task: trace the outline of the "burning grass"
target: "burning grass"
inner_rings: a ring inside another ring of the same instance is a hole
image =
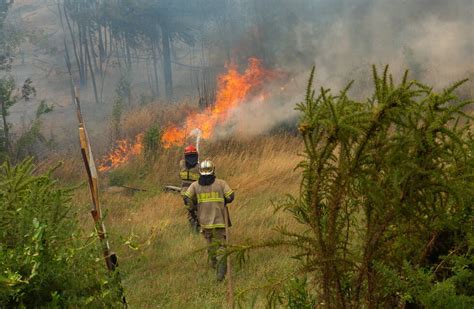
[[[240,73],[234,64],[230,64],[226,72],[218,77],[216,99],[215,103],[201,112],[192,113],[187,117],[182,126],[173,125],[167,128],[164,133],[162,139],[165,147],[170,147],[174,145],[183,145],[192,130],[199,128],[202,132],[202,138],[209,138],[213,136],[218,125],[227,121],[230,116],[229,112],[238,107],[251,97],[264,98],[263,86],[277,76],[276,72],[271,71],[264,68],[260,60],[255,58],[249,58],[248,67],[243,73]]]
[[[236,65],[230,64],[225,72],[218,77],[216,99],[214,104],[201,111],[189,104],[171,108],[157,109],[149,106],[142,109],[137,109],[130,112],[121,126],[128,133],[127,137],[115,141],[108,153],[100,160],[99,171],[105,172],[127,163],[130,159],[139,155],[143,152],[143,140],[144,132],[153,124],[159,123],[164,128],[160,137],[162,145],[166,148],[184,145],[193,135],[198,138],[210,139],[219,134],[219,126],[225,124],[231,116],[234,110],[249,101],[264,101],[266,93],[265,87],[279,77],[281,73],[265,69],[259,59],[250,57],[246,71],[240,73]],[[182,115],[186,115],[184,121],[181,120]],[[177,126],[176,123],[183,123]]]

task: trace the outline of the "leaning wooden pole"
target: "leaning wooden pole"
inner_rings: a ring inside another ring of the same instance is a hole
[[[106,236],[106,232],[104,224],[102,220],[102,216],[100,207],[99,192],[98,175],[87,132],[82,115],[79,97],[73,82],[72,71],[68,48],[65,37],[64,39],[65,55],[66,63],[69,75],[71,90],[71,95],[74,102],[78,124],[81,152],[87,175],[91,196],[91,213],[102,247],[103,253],[107,268],[110,270],[114,270],[116,257],[111,258],[110,247]],[[58,4],[59,13],[61,14],[61,11]]]
[[[227,256],[227,301],[228,307],[233,309],[234,307],[234,299],[233,284],[232,275],[231,260],[231,256]],[[226,239],[226,248],[228,249],[230,241],[229,226],[229,212],[227,206],[225,206],[226,208],[224,212],[225,229]]]
[[[76,112],[79,124],[79,133],[81,152],[87,175],[91,197],[91,210],[90,210],[101,244],[106,265],[109,270],[114,270],[116,266],[110,250],[110,246],[107,238],[106,231],[102,216],[100,205],[98,175],[93,156],[86,128],[85,127],[80,107],[80,102],[74,87],[73,88],[75,105],[76,107]]]
[[[97,231],[107,269],[114,272],[118,264],[118,259],[115,253],[111,252],[101,211],[99,195],[99,179],[88,136],[81,110],[80,101],[73,81],[71,64],[66,39],[64,36],[65,60],[68,71],[71,89],[71,95],[75,106],[76,114],[78,121],[79,137],[81,149],[81,153],[85,167],[91,196],[91,214],[94,221],[95,228]],[[120,281],[120,277],[117,271],[115,275],[118,281],[121,298],[125,308],[128,308],[125,296]],[[58,9],[61,23],[64,34],[65,35],[59,2],[58,3]]]

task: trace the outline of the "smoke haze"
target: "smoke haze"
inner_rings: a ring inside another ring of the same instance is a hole
[[[302,94],[308,78],[311,64],[316,66],[315,84],[330,88],[336,91],[342,88],[352,80],[356,81],[350,94],[361,99],[370,94],[373,88],[371,82],[371,65],[376,65],[381,69],[387,63],[390,67],[390,72],[399,77],[408,69],[412,78],[434,86],[438,90],[462,79],[474,76],[474,3],[470,1],[383,1],[337,1],[331,9],[325,6],[327,1],[316,1],[325,15],[315,14],[314,19],[319,21],[304,21],[295,26],[294,33],[297,38],[297,44],[280,62],[285,64],[282,68],[292,71],[294,78],[287,88],[288,92],[293,93],[287,101],[276,99],[266,104],[251,101],[232,112],[232,123],[226,125],[226,132],[232,132],[231,128],[250,134],[261,134],[273,128],[276,124],[294,120],[297,116],[295,104],[303,99]],[[472,97],[474,83],[470,81],[461,90]],[[304,61],[298,62],[298,54]]]
[[[191,47],[183,38],[175,37],[172,48],[175,101],[187,97],[196,98],[195,72],[208,65],[212,78],[224,70],[224,64],[232,59],[244,67],[248,57],[257,56],[270,68],[288,72],[288,78],[283,91],[276,85],[265,103],[253,100],[231,111],[230,121],[220,129],[219,137],[235,131],[251,134],[265,133],[281,123],[292,121],[296,118],[295,103],[301,100],[311,67],[316,66],[316,85],[338,90],[352,80],[356,81],[351,94],[362,99],[372,91],[370,70],[373,63],[378,66],[389,65],[393,74],[399,77],[405,69],[411,70],[411,77],[439,88],[466,77],[474,77],[474,2],[470,0],[443,1],[439,0],[377,0],[313,0],[284,1],[275,0],[201,1],[202,6],[213,4],[217,12],[209,16],[184,1],[175,1],[169,12],[186,12],[184,19],[188,20],[192,16],[207,16],[208,22],[195,27],[189,34],[195,38]],[[69,91],[64,76],[62,39],[64,34],[60,28],[54,0],[36,1],[16,0],[11,15],[15,22],[44,36],[44,41],[29,40],[23,49],[28,66],[20,65],[21,57],[17,57],[16,66],[19,79],[32,76],[42,97],[57,105],[56,114],[49,116],[50,130],[69,130],[74,115],[69,104]],[[103,96],[108,105],[99,107],[93,104],[91,85],[82,90],[85,112],[97,126],[103,125],[110,116],[118,73],[116,65],[112,60],[109,75],[104,83]],[[148,88],[150,61],[138,60],[132,76],[132,88],[136,101],[141,96],[150,96]],[[17,115],[32,114],[32,106],[17,106],[13,112]],[[461,91],[472,97],[473,85],[471,80]],[[158,80],[161,84],[163,64],[159,63]],[[145,57],[143,52],[137,51],[137,56]]]

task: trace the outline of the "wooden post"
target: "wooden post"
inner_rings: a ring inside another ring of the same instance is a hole
[[[234,300],[233,287],[232,274],[231,261],[231,257],[227,255],[227,301],[228,307],[233,309],[234,307]],[[225,208],[224,215],[225,223],[226,245],[226,249],[227,249],[230,242],[229,225],[229,211],[226,205]]]

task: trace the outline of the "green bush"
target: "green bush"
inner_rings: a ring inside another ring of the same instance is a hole
[[[50,173],[38,176],[34,175],[34,167],[30,159],[12,167],[8,162],[0,165],[0,308],[19,307],[81,307],[85,306],[102,307],[120,305],[120,290],[114,286],[115,279],[107,273],[98,243],[97,236],[93,234],[85,237],[77,227],[71,202],[71,191],[59,188],[54,180],[50,177]]]
[[[308,285],[307,278],[305,277],[301,279],[299,278],[294,278],[289,281],[284,290],[281,298],[280,296],[280,302],[285,308],[294,309],[311,309],[316,307],[317,303],[315,296],[311,294],[308,289]]]
[[[309,228],[304,234],[287,234],[302,251],[304,267],[315,274],[321,286],[316,288],[327,307],[366,306],[393,306],[404,302],[421,305],[433,306],[433,290],[441,288],[464,304],[466,296],[472,305],[472,295],[463,295],[462,287],[452,290],[453,284],[447,284],[456,274],[446,259],[460,256],[472,259],[472,248],[467,240],[472,234],[472,211],[474,191],[472,150],[473,143],[468,116],[462,111],[473,101],[461,101],[453,93],[462,81],[438,94],[429,87],[408,79],[406,74],[398,86],[385,68],[382,76],[373,68],[375,94],[365,102],[358,102],[346,96],[350,86],[334,96],[329,90],[321,89],[318,96],[309,83],[305,101],[297,106],[302,113],[299,126],[300,133],[305,143],[305,157],[299,166],[303,173],[300,196],[289,199],[286,205],[298,221]],[[385,272],[379,271],[376,265],[381,265],[392,274],[396,282],[393,289],[387,289]],[[399,297],[410,291],[410,300]],[[419,277],[420,272],[429,275]]]
[[[146,158],[154,161],[161,147],[161,135],[162,133],[159,126],[157,125],[152,125],[145,133],[144,138],[143,143],[144,141],[144,153]]]
[[[112,186],[121,186],[128,185],[132,184],[137,177],[135,172],[137,171],[130,168],[123,167],[119,167],[114,169],[109,172],[109,185]]]
[[[301,262],[295,273],[312,276],[312,282],[307,286],[325,308],[395,307],[412,305],[433,308],[453,307],[470,308],[474,307],[473,266],[474,143],[470,122],[473,118],[465,113],[473,101],[463,101],[456,97],[455,91],[463,82],[457,83],[439,93],[416,81],[409,81],[407,73],[397,85],[386,68],[381,76],[374,67],[373,72],[375,92],[367,101],[358,101],[348,97],[349,86],[334,96],[330,90],[322,88],[318,93],[312,87],[313,71],[307,88],[305,100],[296,107],[301,113],[298,129],[305,145],[302,162],[297,166],[303,175],[299,196],[290,196],[280,206],[291,213],[300,226],[280,229],[283,238],[256,247],[283,245],[295,248],[294,256]],[[252,245],[239,250],[242,257]],[[290,294],[287,301],[296,298]]]

